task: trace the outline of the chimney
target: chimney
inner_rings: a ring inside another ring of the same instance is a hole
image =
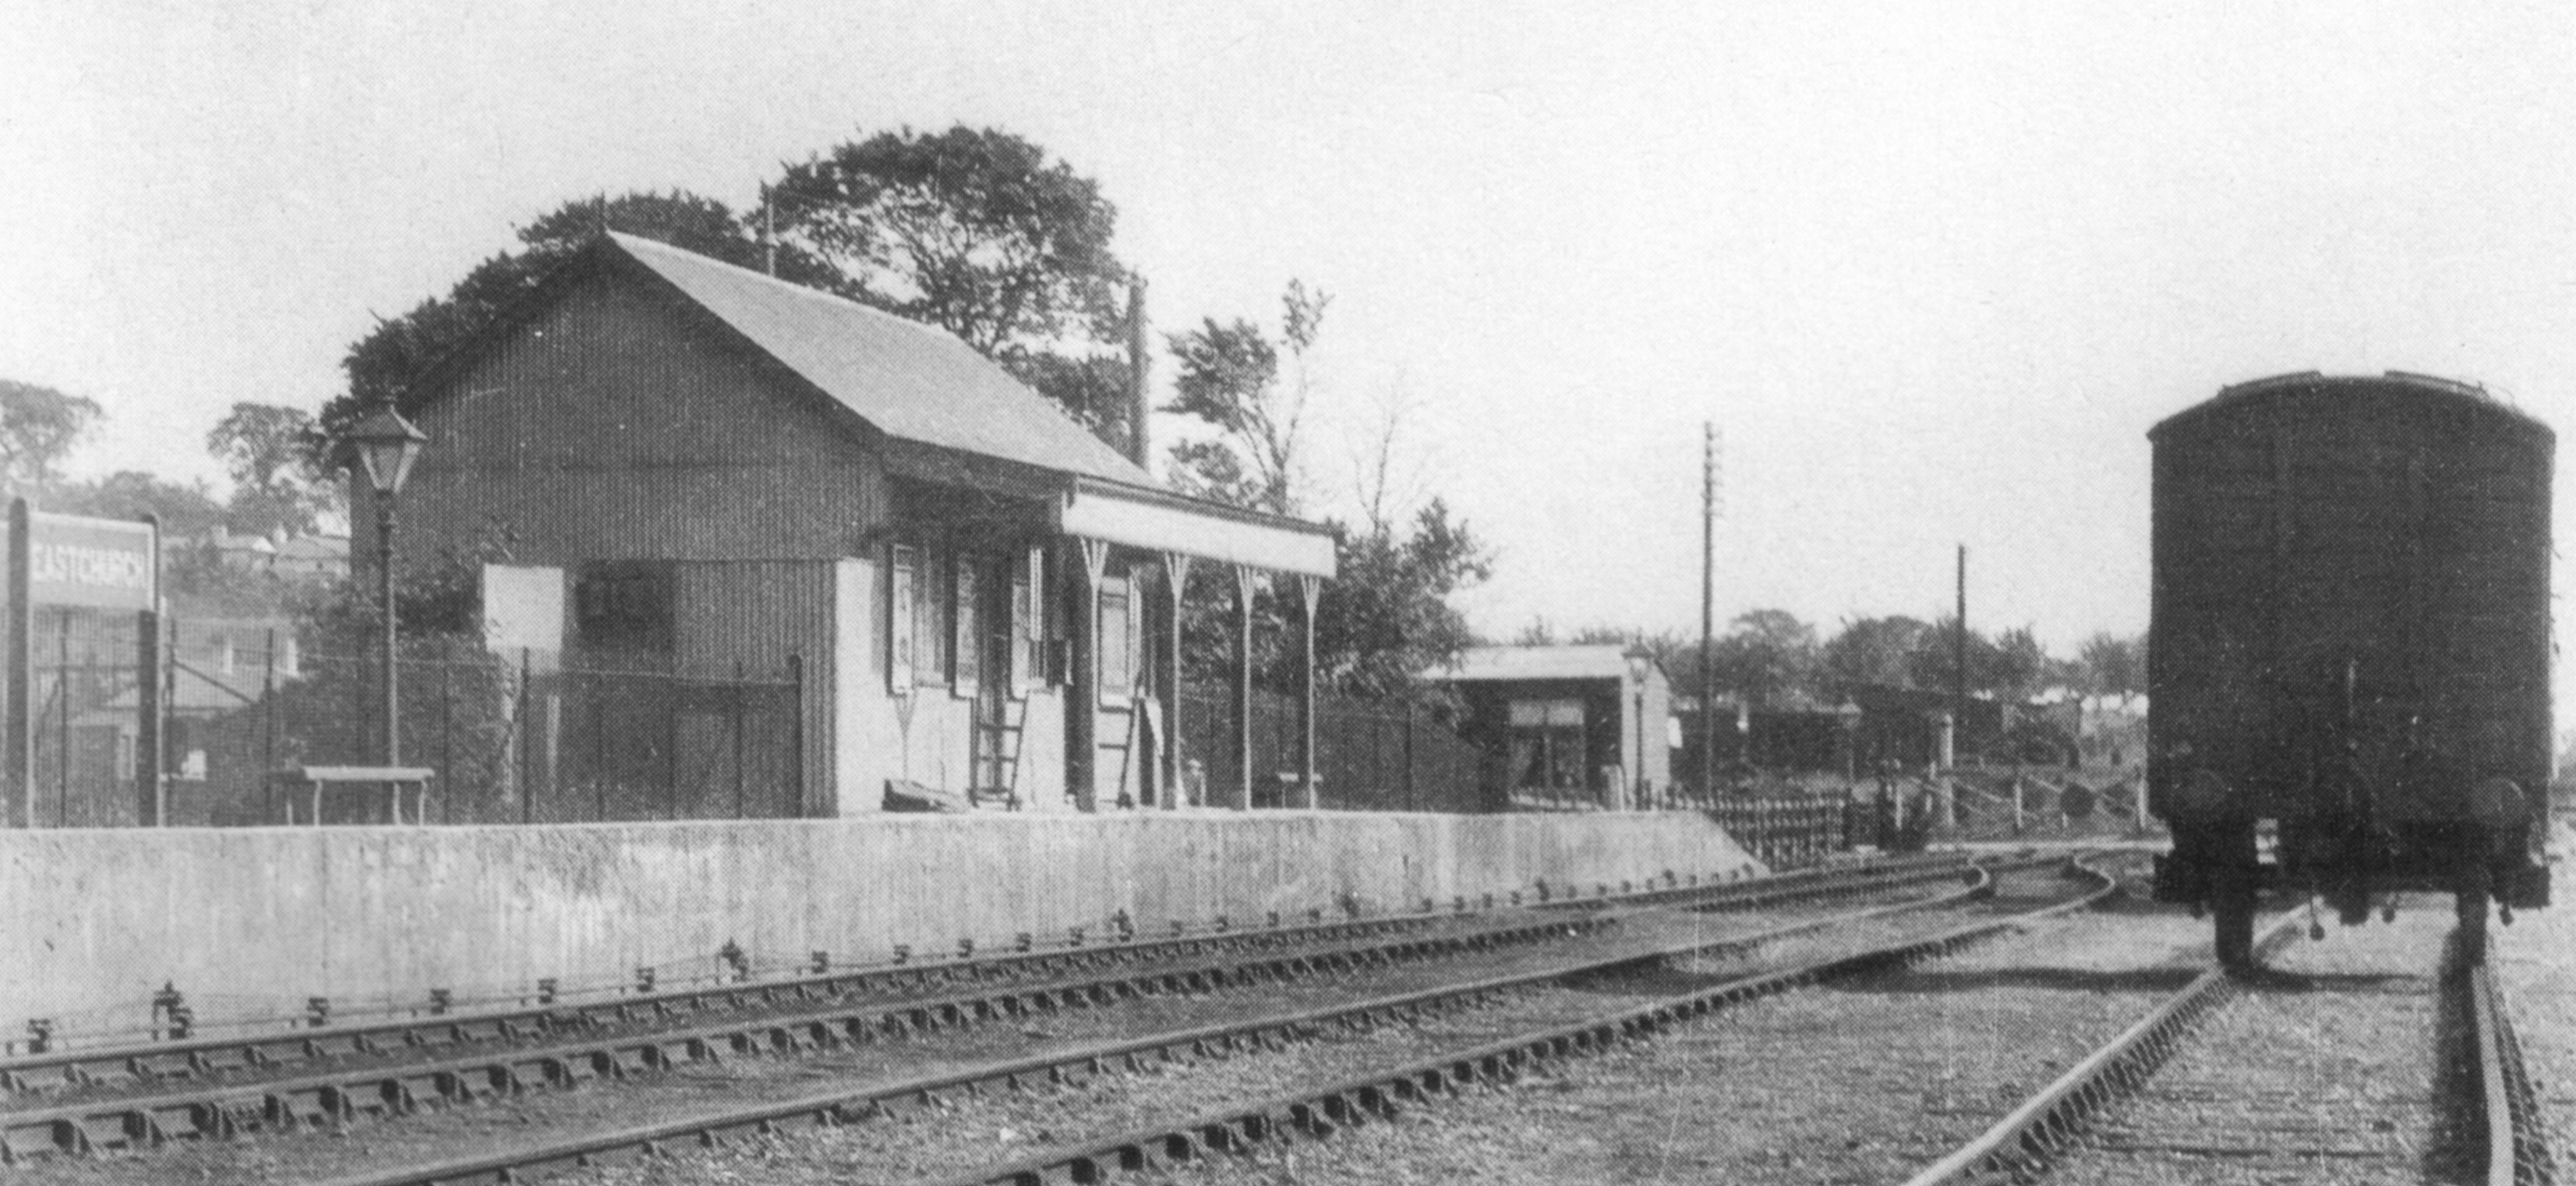
[[[1150,469],[1147,423],[1148,407],[1147,391],[1149,362],[1145,308],[1145,280],[1139,276],[1131,281],[1128,317],[1130,363],[1129,417],[1130,423],[1130,459],[1141,468]]]

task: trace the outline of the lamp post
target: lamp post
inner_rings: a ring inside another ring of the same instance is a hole
[[[382,695],[385,734],[383,762],[389,767],[400,763],[397,675],[398,633],[393,577],[395,516],[394,503],[427,437],[387,405],[349,432],[347,439],[354,445],[376,503],[379,587],[383,620]]]
[[[1835,715],[1843,730],[1846,746],[1847,770],[1847,782],[1857,785],[1857,730],[1864,716],[1863,710],[1848,698],[1835,709]]]
[[[1651,805],[1647,802],[1649,791],[1645,774],[1646,735],[1645,698],[1646,683],[1653,666],[1652,654],[1641,647],[1629,651],[1625,656],[1633,694],[1636,746],[1634,752],[1634,772],[1631,779],[1632,809],[1643,809]]]

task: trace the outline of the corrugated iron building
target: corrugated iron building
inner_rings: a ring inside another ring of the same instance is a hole
[[[1507,756],[1505,792],[1517,798],[1553,803],[1572,797],[1612,810],[1656,803],[1656,792],[1670,785],[1671,695],[1668,677],[1650,656],[1615,644],[1593,645],[1472,647],[1465,650],[1454,664],[1428,672],[1425,677],[1454,685],[1468,710],[1461,734]]]
[[[401,565],[504,548],[511,562],[564,570],[566,661],[716,677],[781,674],[794,657],[805,679],[806,815],[876,811],[887,782],[901,780],[1037,809],[1127,798],[1168,804],[1177,756],[1170,748],[1172,571],[1197,561],[1313,583],[1334,573],[1333,540],[1320,526],[1181,498],[949,333],[647,240],[606,234],[411,387],[400,407],[430,439],[397,506]],[[353,551],[364,567],[377,550],[371,491],[353,482]],[[1102,785],[1099,771],[1129,771],[1125,786]]]

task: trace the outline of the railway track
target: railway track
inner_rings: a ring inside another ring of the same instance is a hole
[[[788,1129],[820,1129],[866,1142],[874,1131],[893,1144],[866,1152],[868,1172],[909,1181],[920,1164],[972,1164],[953,1147],[916,1162],[894,1145],[953,1142],[974,1126],[951,1109],[1016,1108],[1021,1100],[1043,1106],[1051,1099],[1096,1121],[1100,1104],[1116,1112],[1131,1096],[1206,1099],[1239,1091],[1216,1082],[1264,1062],[1226,1059],[1228,1054],[1324,1046],[1361,1075],[1336,1075],[1329,1082],[1248,1110],[1232,1108],[1214,1129],[1204,1117],[1161,1124],[1160,1145],[1121,1129],[1105,1153],[1082,1141],[1057,1142],[1046,1155],[1054,1168],[1006,1166],[979,1180],[1021,1181],[1054,1173],[1091,1174],[1178,1141],[1195,1148],[1224,1147],[1291,1130],[1323,1131],[1406,1089],[1389,1083],[1416,1082],[1423,1068],[1407,1065],[1391,1080],[1373,1069],[1419,1028],[1499,1009],[1567,1013],[1519,1044],[1484,1042],[1454,1075],[1513,1074],[1533,1060],[1656,1029],[1699,1012],[1825,979],[1855,975],[2021,926],[2034,912],[2024,909],[1926,936],[1919,922],[1904,936],[1867,948],[1737,976],[1695,993],[1627,992],[1646,1003],[1603,1017],[1592,980],[1611,982],[1695,953],[1795,943],[1822,930],[1888,919],[1931,904],[1917,901],[1748,934],[1671,938],[1650,949],[1372,998],[1133,1037],[1125,1040],[967,1067],[947,1074],[733,1108],[493,1155],[347,1180],[375,1184],[520,1180],[548,1170],[640,1160],[649,1174],[656,1152],[705,1145],[720,1147]],[[1130,1086],[1112,1094],[1058,1089],[1117,1073]],[[2070,910],[2109,890],[2098,873],[2088,894],[2062,894],[2049,909]],[[904,1117],[936,1117],[906,1134]]]
[[[1635,910],[1656,906],[1714,910],[1808,899],[1823,901],[1957,878],[1964,864],[1920,860],[1747,882],[1580,896],[1550,893],[1549,909],[1464,918],[1430,916],[1214,935],[911,968],[871,969],[764,984],[641,996],[620,1002],[471,1019],[439,1019],[243,1042],[204,1042],[148,1052],[88,1052],[43,1062],[61,1075],[48,1106],[0,1109],[0,1151],[13,1160],[233,1136],[246,1130],[301,1128],[650,1073],[741,1055],[802,1053],[1178,993],[1204,992],[1414,961],[1445,959],[1604,932]]]
[[[2436,911],[2421,911],[2386,942],[2310,946],[2276,970],[2243,981],[2214,970],[2203,975],[1973,1139],[1912,1178],[1906,1186],[2048,1179],[2060,1183],[2261,1181],[2395,1182],[2454,1181],[2527,1186],[2552,1181],[2552,1167],[2513,1031],[2488,963],[2460,967],[2456,945],[2433,933]],[[2294,916],[2282,918],[2257,939],[2276,950],[2295,941]]]

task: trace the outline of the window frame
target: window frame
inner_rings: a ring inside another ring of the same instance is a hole
[[[948,626],[950,662],[949,683],[952,695],[962,698],[972,698],[979,692],[981,680],[982,640],[981,590],[983,586],[980,556],[962,552],[951,557],[948,567],[950,573]]]
[[[1135,581],[1127,574],[1103,577],[1096,592],[1094,631],[1096,694],[1103,705],[1122,706],[1131,704],[1138,674]],[[1122,679],[1113,684],[1110,678],[1110,657],[1113,649],[1107,644],[1107,625],[1113,616],[1110,607],[1113,596],[1118,606],[1116,613],[1120,634],[1115,650]]]
[[[1043,589],[1044,551],[1042,547],[1029,546],[1021,562],[1013,565],[1010,584],[1010,693],[1016,699],[1025,699],[1033,688],[1042,682],[1044,664],[1042,655],[1043,617],[1038,600],[1039,590]]]
[[[915,685],[919,657],[915,625],[919,562],[918,550],[907,543],[889,546],[889,594],[888,598],[889,644],[887,648],[887,678],[889,694],[899,697],[909,697]]]

